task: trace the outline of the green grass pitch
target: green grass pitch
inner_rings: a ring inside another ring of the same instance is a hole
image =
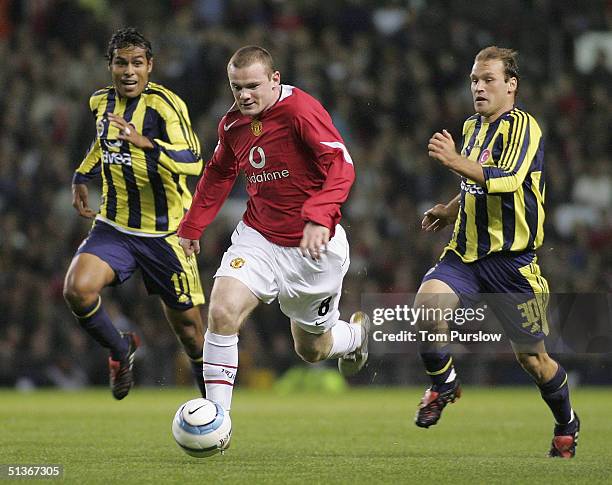
[[[582,429],[576,458],[572,461],[545,458],[552,434],[551,417],[536,388],[477,388],[467,386],[458,402],[447,407],[440,424],[425,431],[413,425],[414,411],[423,389],[413,388],[354,388],[342,394],[299,394],[280,396],[272,392],[237,390],[234,397],[232,446],[226,454],[203,459],[188,457],[174,443],[170,429],[172,417],[181,403],[196,396],[194,391],[183,389],[134,389],[124,401],[115,402],[107,389],[74,393],[51,391],[24,393],[0,390],[0,464],[64,464],[64,481],[71,483],[224,483],[307,483],[515,483],[610,483],[612,423],[612,389],[580,388],[573,391],[573,404],[581,415]]]

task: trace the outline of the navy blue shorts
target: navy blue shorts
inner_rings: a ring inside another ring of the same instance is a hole
[[[472,263],[464,263],[457,254],[449,250],[436,265],[424,276],[423,281],[435,279],[446,283],[458,296],[463,306],[468,307],[484,300],[495,314],[511,341],[518,343],[529,343],[541,340],[548,334],[548,324],[546,316],[549,293],[547,281],[542,277],[535,253],[531,251],[516,253],[494,253]]]
[[[80,245],[76,254],[87,253],[95,255],[110,265],[116,275],[115,284],[120,284],[127,280],[140,267],[145,285],[149,294],[158,294],[167,306],[180,310],[185,310],[205,302],[195,256],[187,258],[178,243],[178,236],[174,233],[166,236],[154,237],[143,237],[124,233],[101,221],[96,220],[88,236]]]

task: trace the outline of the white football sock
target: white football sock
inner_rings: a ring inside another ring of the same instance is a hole
[[[234,383],[238,367],[238,334],[227,336],[217,334],[207,331],[205,335],[205,340],[203,353],[204,359],[203,371],[206,390],[206,398],[220,404],[226,411],[230,411]]]
[[[350,324],[342,320],[338,320],[335,325],[330,329],[333,341],[331,349],[327,359],[332,359],[341,357],[357,349],[361,345],[362,335],[362,326],[358,324]]]

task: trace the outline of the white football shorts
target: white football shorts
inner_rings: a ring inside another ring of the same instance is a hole
[[[326,250],[317,261],[302,255],[298,247],[283,247],[270,242],[261,233],[241,222],[237,226],[231,237],[232,243],[224,255],[214,278],[223,276],[236,278],[247,286],[259,300],[269,304],[278,298],[281,311],[304,330],[310,333],[321,334],[334,326],[339,317],[338,307],[342,289],[342,282],[350,264],[349,247],[345,232],[341,225],[337,225],[334,236],[329,242]]]

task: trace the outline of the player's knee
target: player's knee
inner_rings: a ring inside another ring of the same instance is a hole
[[[442,281],[433,279],[425,281],[418,290],[413,306],[416,311],[416,324],[419,330],[425,330],[431,332],[442,332],[446,330],[447,324],[445,317],[448,313],[456,308],[459,303],[458,297],[450,287]]]
[[[422,331],[426,331],[430,333],[435,333],[440,332],[444,330],[444,326],[435,317],[436,313],[440,313],[440,309],[434,306],[423,305],[417,306],[415,304],[415,308],[420,308],[421,312],[416,319],[415,323],[418,330]]]
[[[416,320],[416,326],[419,331],[425,331],[433,334],[438,332],[438,330],[442,331],[440,324],[436,321],[431,319],[420,318]]]
[[[414,307],[417,311],[416,320],[416,325],[419,330],[431,332],[443,331],[445,328],[443,319],[441,318],[444,313],[445,308],[450,308],[451,306],[448,301],[448,295],[441,294],[441,295],[425,293],[418,293],[415,298]]]
[[[89,306],[97,300],[99,294],[96,288],[92,288],[88,283],[86,279],[69,274],[64,281],[63,294],[65,300],[72,309],[77,311],[81,309]]]
[[[211,332],[225,335],[239,332],[238,331],[240,326],[239,313],[228,301],[211,301],[209,308],[208,324],[208,328]]]

